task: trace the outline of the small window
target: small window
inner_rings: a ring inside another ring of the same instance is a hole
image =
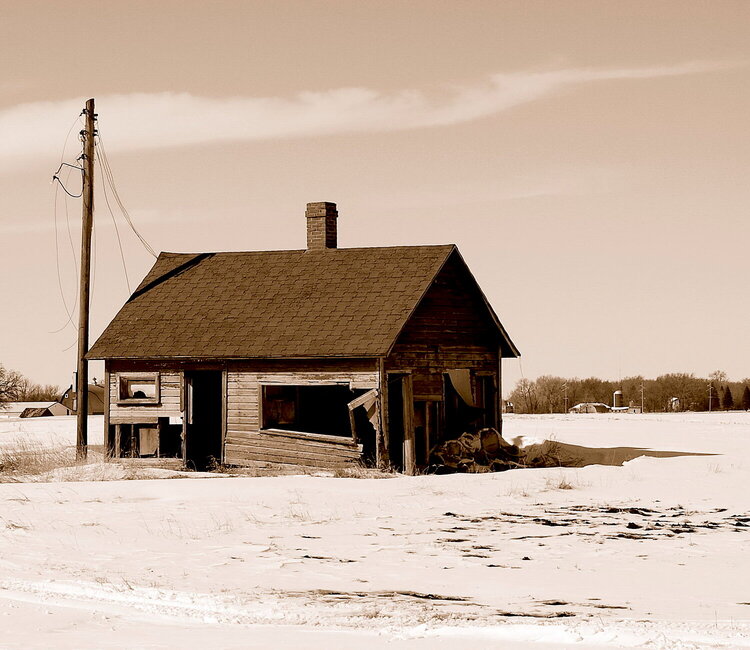
[[[353,399],[366,391],[359,389],[351,390],[348,385],[262,385],[262,429],[268,429],[348,437],[352,437],[348,405]]]
[[[158,404],[160,400],[160,395],[159,376],[157,372],[152,374],[130,375],[119,375],[118,380],[119,389],[118,402],[128,404]]]

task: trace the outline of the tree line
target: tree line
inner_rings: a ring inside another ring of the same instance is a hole
[[[0,403],[14,401],[55,401],[60,399],[62,392],[61,386],[50,384],[38,384],[33,382],[18,371],[7,369],[0,363]]]
[[[731,382],[723,371],[715,371],[706,378],[697,377],[691,373],[668,373],[653,379],[647,379],[642,376],[631,376],[618,381],[605,380],[593,377],[582,379],[545,375],[534,380],[522,379],[517,382],[507,401],[512,403],[514,411],[522,413],[545,413],[564,412],[577,404],[585,402],[597,402],[613,406],[613,393],[620,389],[623,394],[623,405],[643,406],[646,412],[729,410],[750,410],[750,378]]]

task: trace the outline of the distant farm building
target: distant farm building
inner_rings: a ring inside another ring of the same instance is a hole
[[[632,400],[628,406],[624,406],[624,396],[622,390],[616,390],[613,394],[613,402],[612,406],[599,402],[585,402],[577,404],[569,409],[569,413],[605,413],[610,412],[633,413],[641,413],[641,408],[635,406]]]
[[[6,419],[11,418],[22,418],[70,415],[71,411],[66,406],[59,402],[55,401],[35,401],[31,402],[7,402],[0,405],[0,418]]]
[[[105,360],[105,440],[110,456],[175,463],[203,469],[215,461],[230,465],[251,466],[263,463],[325,467],[349,465],[363,460],[412,472],[427,464],[431,448],[472,428],[501,427],[501,359],[520,356],[455,245],[337,248],[337,210],[334,203],[311,203],[306,207],[307,250],[186,254],[162,253],[150,271],[89,352],[88,358]]]
[[[88,384],[88,415],[102,415],[105,411],[105,390],[104,386],[97,384]],[[72,413],[76,413],[77,407],[76,391],[74,386],[70,385],[63,394],[61,401]]]
[[[595,402],[586,402],[577,404],[569,409],[569,413],[608,413],[612,408],[603,403]]]

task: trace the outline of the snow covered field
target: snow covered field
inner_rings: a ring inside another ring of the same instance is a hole
[[[253,478],[217,477],[139,481],[0,483],[0,648],[334,648],[727,647],[750,647],[750,413],[688,414],[507,416],[504,437],[525,436],[529,442],[552,438],[587,462],[614,463],[631,457],[623,465],[593,464],[586,467],[518,470],[497,474],[354,479],[311,476]],[[0,449],[21,436],[52,445],[73,444],[75,419],[0,422]],[[92,418],[92,443],[101,444],[101,418]]]

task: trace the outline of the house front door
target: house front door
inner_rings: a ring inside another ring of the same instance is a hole
[[[200,471],[204,471],[221,462],[222,458],[223,404],[223,392],[222,371],[218,370],[185,371],[185,392],[186,396],[185,413],[185,439],[184,458],[186,467]]]

